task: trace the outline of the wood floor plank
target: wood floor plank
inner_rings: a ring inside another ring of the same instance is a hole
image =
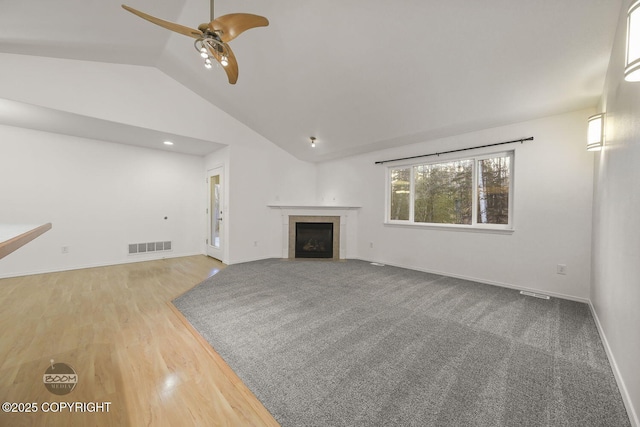
[[[0,413],[0,426],[161,426],[190,425],[215,426],[278,426],[277,422],[216,353],[193,329],[169,302],[225,266],[203,255],[5,279],[0,279],[0,378],[0,402],[35,402],[40,410],[36,413]],[[42,376],[52,360],[71,365],[78,374],[78,384],[70,394],[59,396],[51,393],[44,387]],[[110,402],[109,412],[42,412],[42,406],[53,402]]]

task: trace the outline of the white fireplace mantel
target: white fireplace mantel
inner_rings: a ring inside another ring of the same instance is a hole
[[[330,210],[355,210],[360,209],[360,206],[353,206],[331,205],[289,205],[271,204],[267,206],[274,209],[278,209],[305,210],[317,210],[321,211]]]
[[[357,247],[357,211],[361,208],[357,206],[331,205],[295,205],[271,204],[267,207],[274,209],[279,209],[281,212],[282,222],[281,236],[282,240],[282,258],[290,258],[289,245],[289,219],[293,216],[333,216],[340,217],[340,222],[339,259],[346,259],[353,256]]]

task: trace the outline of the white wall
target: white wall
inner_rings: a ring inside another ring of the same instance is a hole
[[[585,150],[586,119],[594,111],[584,110],[522,123],[441,139],[320,164],[318,168],[318,198],[330,204],[350,204],[362,206],[358,218],[359,258],[491,283],[536,290],[544,293],[585,300],[589,297],[591,230],[592,176],[593,155]],[[496,150],[515,149],[515,231],[511,234],[495,234],[384,225],[385,193],[385,165],[374,165],[376,161],[512,140],[532,136],[535,141],[504,146]],[[557,275],[556,264],[567,264],[567,275]]]
[[[267,207],[272,203],[316,203],[316,167],[312,164],[300,161],[260,136],[256,135],[252,138],[239,139],[231,146],[207,156],[206,161],[207,169],[220,165],[225,166],[225,227],[222,234],[226,237],[224,263],[232,264],[273,257],[282,257],[282,239],[280,235],[281,219],[278,213]]]
[[[280,200],[304,201],[315,200],[315,166],[296,159],[210,103],[155,68],[148,67],[7,54],[0,53],[0,97],[54,109],[224,144],[230,147],[210,155],[198,168],[198,185],[202,185],[200,197],[203,204],[196,221],[200,228],[194,241],[202,242],[202,252],[207,232],[204,211],[207,196],[204,179],[207,168],[224,163],[227,186],[227,232],[225,262],[234,263],[280,255],[281,248],[277,248],[273,238],[274,224],[279,226],[279,221],[267,207],[268,202]]]
[[[603,109],[606,113],[606,141],[604,149],[596,155],[593,224],[593,265],[591,300],[617,374],[631,416],[636,426],[640,426],[640,370],[637,365],[640,354],[640,280],[640,227],[637,220],[640,207],[640,83],[627,83],[623,78],[626,25],[626,10],[632,2],[627,0],[623,3],[602,102]]]
[[[0,125],[0,223],[22,223],[33,224],[52,222],[54,228],[0,261],[0,277],[4,277],[187,255],[203,253],[202,235],[205,185],[202,180],[203,158],[67,136]],[[128,243],[173,241],[172,251],[128,256]],[[61,253],[62,246],[68,246],[69,253]]]

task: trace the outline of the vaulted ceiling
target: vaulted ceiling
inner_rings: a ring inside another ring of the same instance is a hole
[[[398,1],[366,0],[217,0],[215,16],[238,12],[254,13],[269,18],[270,26],[249,30],[230,43],[239,64],[239,80],[231,86],[221,68],[206,70],[193,45],[193,39],[164,30],[121,9],[119,0],[25,0],[0,3],[0,52],[154,66],[298,158],[310,161],[321,161],[596,106],[602,91],[622,0],[404,0]],[[128,5],[160,18],[194,28],[209,20],[209,0],[126,0]],[[310,149],[309,136],[318,138],[318,148]]]

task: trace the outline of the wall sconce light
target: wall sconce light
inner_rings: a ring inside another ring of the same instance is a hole
[[[316,138],[312,136],[310,138],[311,143],[311,147],[314,148],[316,147],[315,140],[316,142]]]
[[[587,149],[589,151],[596,151],[601,150],[604,143],[604,113],[600,113],[589,117],[588,120]]]
[[[640,0],[633,2],[628,11],[627,18],[627,38],[626,57],[624,75],[625,80],[629,82],[636,82],[640,81]]]

